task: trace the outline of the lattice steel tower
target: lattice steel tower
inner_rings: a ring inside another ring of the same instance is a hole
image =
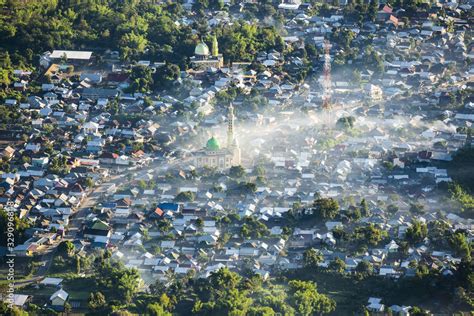
[[[330,44],[328,40],[324,40],[324,53],[325,51],[324,57],[323,80],[322,85],[323,89],[322,102],[322,108],[325,109],[329,109],[331,106],[331,70],[330,46]]]

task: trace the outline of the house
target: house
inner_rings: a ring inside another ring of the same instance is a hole
[[[31,300],[31,296],[22,294],[13,294],[13,305],[18,307],[22,309],[25,308],[26,303]]]
[[[59,290],[52,294],[49,300],[51,305],[54,309],[61,310],[65,309],[64,308],[64,306],[69,296],[69,294],[65,291],[63,289],[59,289]]]
[[[41,285],[48,286],[53,286],[58,287],[63,281],[63,279],[59,278],[44,278],[40,283]]]
[[[48,54],[49,53],[45,54],[50,61],[51,62],[59,61],[63,59],[65,59],[67,62],[75,64],[79,64],[86,63],[90,61],[92,56],[92,52],[90,51],[80,51],[58,50],[53,50],[53,52]]]
[[[10,160],[13,156],[15,152],[15,149],[13,147],[9,146],[8,146],[4,148],[2,152],[2,157],[8,160]]]
[[[372,297],[368,299],[368,303],[367,308],[369,311],[370,312],[382,312],[386,309],[385,308],[384,304],[381,304],[382,299],[380,298],[376,298]]]
[[[111,233],[111,229],[108,223],[98,219],[88,224],[83,233],[84,237],[87,238],[94,240],[99,239],[102,241],[104,237],[105,238],[107,239],[110,237]]]

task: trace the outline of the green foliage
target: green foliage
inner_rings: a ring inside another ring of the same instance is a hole
[[[185,192],[181,192],[175,197],[175,201],[182,202],[190,202],[194,201],[195,197],[195,193],[190,191],[183,191]]]
[[[353,239],[362,245],[371,246],[375,246],[378,244],[388,236],[387,232],[378,228],[374,224],[369,224],[369,225],[358,227],[354,230]]]
[[[19,244],[23,241],[24,237],[24,233],[26,229],[30,227],[30,225],[25,218],[20,219],[16,213],[9,214],[6,210],[0,208],[0,230],[2,233],[2,238],[0,238],[0,246],[7,246],[8,239],[8,235],[9,231],[13,233],[15,242],[15,245]],[[13,227],[9,228],[9,222],[13,223]]]
[[[18,106],[9,107],[9,106],[4,105],[0,105],[0,123],[4,126],[6,126],[6,124],[15,124],[22,123],[24,118],[22,117],[21,112]]]
[[[229,176],[233,178],[240,178],[245,174],[245,170],[242,166],[238,165],[240,166],[232,166],[229,170]]]
[[[425,237],[426,238],[428,233],[428,229],[426,224],[416,220],[414,220],[411,226],[407,228],[405,235],[405,238],[409,243],[414,244],[423,241]]]
[[[105,261],[97,271],[97,283],[98,287],[104,290],[108,294],[107,299],[117,299],[127,303],[130,303],[132,299],[137,292],[140,286],[140,275],[136,269],[128,269],[124,267],[122,263]]]
[[[288,283],[288,292],[270,283],[263,287],[261,278],[257,276],[249,278],[243,278],[225,268],[213,273],[208,279],[200,281],[194,289],[198,289],[198,300],[196,300],[192,309],[192,314],[211,315],[273,315],[277,314],[286,315],[294,315],[295,310],[301,315],[324,314],[329,313],[335,309],[335,302],[324,295],[318,292],[314,283],[310,282],[293,280]]]
[[[57,250],[59,255],[60,255],[64,257],[72,257],[74,254],[75,248],[74,244],[70,241],[62,241],[58,246]]]
[[[326,219],[334,219],[339,212],[339,205],[337,201],[332,198],[317,198],[313,203],[312,211],[313,215],[319,218]]]
[[[60,155],[56,156],[54,156],[51,160],[49,164],[49,172],[54,174],[63,175],[67,174],[69,171],[69,167],[67,164],[67,157]]]
[[[319,263],[321,263],[324,259],[321,253],[315,249],[314,248],[310,248],[303,253],[303,258],[304,266],[310,268],[317,268]]]
[[[121,51],[121,58],[126,61],[134,61],[145,58],[166,60],[182,68],[187,67],[195,46],[199,40],[199,36],[193,32],[191,26],[176,23],[183,15],[184,11],[181,4],[168,2],[151,5],[147,1],[91,0],[83,1],[69,0],[67,1],[29,1],[25,4],[21,1],[9,1],[9,14],[0,17],[0,33],[4,49],[20,56],[23,63],[31,64],[33,60],[33,52],[42,52],[54,49],[113,49]],[[262,27],[243,21],[219,26],[216,32],[221,52],[227,60],[253,60],[258,51],[267,51],[274,48],[282,52],[285,46],[282,38],[274,27]],[[210,7],[218,9],[223,7],[223,0],[199,0],[194,5],[198,11]],[[5,56],[5,66],[0,66],[0,84],[11,84],[11,71],[8,66],[9,56]],[[197,24],[200,34],[206,34],[205,21]]]
[[[373,265],[369,262],[364,260],[359,262],[356,268],[356,273],[362,277],[367,277],[373,274],[374,270]]]
[[[356,35],[352,30],[345,28],[339,28],[332,34],[333,40],[333,41],[337,43],[345,49],[349,49],[353,40],[355,39]]]
[[[247,182],[240,182],[232,185],[228,188],[228,193],[232,194],[241,195],[254,194],[257,188],[255,183]]]
[[[171,316],[172,314],[164,309],[164,308],[161,304],[157,303],[152,303],[147,305],[147,315],[154,316]]]
[[[368,203],[365,198],[363,198],[360,203],[359,209],[362,216],[370,216],[370,212],[369,208]]]
[[[134,92],[144,93],[148,92],[153,84],[152,71],[147,67],[142,65],[138,65],[133,67],[129,78],[130,82],[129,91]]]
[[[92,178],[88,178],[90,177],[86,178],[85,182],[86,186],[90,189],[91,188],[93,188],[94,184],[94,180],[93,182]]]
[[[428,316],[431,314],[420,307],[414,306],[409,310],[410,315],[417,316]]]
[[[180,76],[180,69],[178,65],[167,62],[164,66],[158,67],[153,77],[154,83],[154,88],[160,90],[165,89],[169,89],[174,81],[176,81]]]
[[[258,27],[257,25],[240,22],[224,28],[222,27],[217,31],[220,49],[223,54],[225,59],[229,61],[252,61],[255,55],[260,51],[267,51],[273,48],[281,52],[284,48],[284,44],[283,40],[274,27]]]
[[[424,205],[420,203],[410,203],[410,212],[412,212],[414,214],[423,214],[424,212]]]
[[[337,127],[344,129],[349,129],[353,128],[355,120],[355,118],[351,116],[347,116],[349,117],[343,117],[339,118],[336,124]]]
[[[240,232],[242,237],[247,238],[260,238],[264,236],[268,236],[269,235],[269,231],[266,225],[255,218],[250,216],[248,216],[244,218],[241,228]]]
[[[455,201],[458,202],[461,206],[461,210],[467,214],[472,214],[474,211],[474,196],[467,191],[460,185],[455,183],[456,184],[451,184],[449,190],[451,194],[451,198]],[[467,175],[470,172],[466,172]]]
[[[290,301],[295,307],[297,311],[300,315],[327,314],[335,310],[335,303],[333,300],[322,294],[318,293],[315,283],[306,281],[293,280],[288,283],[290,292]]]
[[[105,296],[100,292],[91,292],[89,296],[88,303],[88,307],[91,311],[96,312],[98,312],[102,310],[107,307],[107,304]]]
[[[22,310],[16,306],[13,306],[13,308],[10,308],[6,302],[2,301],[0,303],[0,315],[11,316],[27,316],[29,315],[28,312]]]
[[[467,262],[471,262],[472,256],[471,258],[472,247],[469,242],[465,234],[461,232],[456,232],[449,237],[449,243],[454,250],[455,254],[460,257]]]
[[[346,265],[344,261],[343,260],[339,258],[336,258],[330,262],[328,266],[329,270],[333,271],[340,274],[344,273]]]

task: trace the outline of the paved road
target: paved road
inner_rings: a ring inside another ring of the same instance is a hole
[[[42,265],[40,266],[32,277],[26,280],[17,281],[16,280],[14,284],[15,288],[20,288],[28,285],[34,283],[41,281],[46,275],[52,263],[52,260],[57,249],[58,248],[54,247],[42,255],[41,260],[42,261],[40,261]]]

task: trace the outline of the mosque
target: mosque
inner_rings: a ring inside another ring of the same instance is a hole
[[[213,136],[208,140],[205,147],[193,154],[194,166],[198,168],[206,167],[215,168],[219,170],[227,169],[233,166],[241,165],[241,151],[237,140],[234,133],[234,124],[235,118],[232,103],[229,107],[228,115],[227,138],[227,148],[221,148],[216,138]]]
[[[205,70],[209,68],[215,68],[219,69],[223,67],[224,61],[222,54],[219,55],[217,38],[214,34],[212,44],[212,53],[206,43],[202,41],[197,45],[195,49],[194,56],[190,58],[191,64],[193,69],[198,70]]]

